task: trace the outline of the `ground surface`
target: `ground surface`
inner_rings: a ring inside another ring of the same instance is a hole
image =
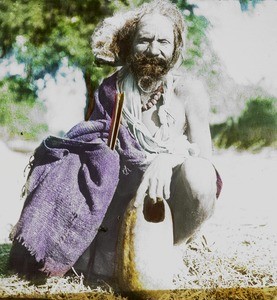
[[[222,176],[224,186],[213,217],[205,224],[198,238],[193,242],[189,248],[180,248],[184,256],[185,272],[176,278],[176,284],[182,288],[195,288],[212,287],[249,286],[260,287],[277,286],[277,267],[276,206],[277,184],[276,180],[277,168],[277,153],[272,150],[265,150],[258,154],[251,154],[246,152],[238,153],[232,150],[216,153],[214,157],[214,163]],[[25,180],[23,176],[23,171],[28,162],[29,155],[11,151],[4,143],[0,142],[0,178],[1,186],[0,209],[0,244],[9,242],[8,237],[11,226],[15,224],[20,214],[23,202],[20,198],[20,192]],[[3,277],[0,281],[0,287],[5,285]]]
[[[190,269],[190,274],[195,274],[196,278],[192,279],[192,286],[198,287],[202,286],[219,287],[242,286],[277,286],[277,232],[276,205],[277,186],[276,182],[277,168],[277,159],[276,152],[268,149],[258,154],[251,154],[246,152],[240,153],[232,151],[225,151],[215,155],[214,162],[222,177],[224,184],[222,193],[217,203],[215,214],[202,228],[200,236],[194,245],[185,251],[185,263]]]

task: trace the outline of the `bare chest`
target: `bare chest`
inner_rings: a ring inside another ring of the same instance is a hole
[[[166,119],[167,125],[168,123],[169,131],[174,135],[183,135],[186,125],[185,108],[185,104],[184,99],[180,99],[180,98],[173,94],[171,99],[170,99],[165,111]],[[162,104],[162,99],[157,104],[150,109],[146,111],[142,112],[142,121],[148,129],[153,136],[162,125],[160,120],[159,113],[159,109]],[[148,99],[147,97],[142,97],[141,99],[143,103],[147,103]]]

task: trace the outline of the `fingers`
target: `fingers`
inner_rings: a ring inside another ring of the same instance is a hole
[[[147,189],[148,189],[148,184],[147,180],[144,180],[144,178],[140,185],[138,189],[136,194],[134,203],[134,207],[138,207],[143,201],[145,197]]]
[[[166,164],[162,164],[158,161],[153,161],[150,165],[144,174],[142,181],[137,191],[134,203],[134,206],[137,207],[142,204],[147,192],[148,192],[149,196],[155,203],[157,200],[157,198],[165,199],[169,199],[170,195],[170,186],[172,171],[171,165]]]
[[[164,182],[158,181],[156,189],[156,192],[155,199],[158,198],[164,198],[163,189],[164,191]]]
[[[156,204],[157,199],[160,198],[164,198],[164,194],[165,184],[163,180],[160,180],[157,178],[153,179],[150,179],[149,182],[149,188],[148,190],[149,196]]]
[[[153,186],[153,192],[150,196],[150,192],[149,191],[149,196],[154,199],[155,199],[155,202],[157,198],[168,199],[169,199],[170,195],[170,178],[165,178],[158,180],[157,178],[156,183],[157,184]]]
[[[142,181],[137,191],[134,203],[134,207],[138,207],[143,201],[146,195],[147,191],[148,191],[149,196],[154,202],[155,204],[157,197],[163,198],[163,193],[162,195],[163,188],[162,186],[158,188],[159,184],[160,186],[158,179],[156,178],[153,179],[148,177],[149,176],[145,176]],[[157,188],[162,192],[158,193],[161,195],[159,196],[158,197]]]
[[[134,201],[134,206],[136,207],[143,202],[147,192],[148,191],[149,196],[153,201],[155,204],[158,198],[163,199],[169,199],[170,195],[170,180],[164,181],[166,180],[159,180],[156,178],[152,179],[144,178],[144,179],[138,189],[135,202]]]
[[[155,201],[155,200],[157,196],[157,189],[158,181],[156,178],[154,179],[149,180],[149,190],[148,188],[149,197]]]

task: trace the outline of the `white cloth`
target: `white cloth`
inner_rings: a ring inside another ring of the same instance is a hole
[[[127,123],[128,127],[143,149],[147,152],[149,160],[152,160],[157,153],[165,153],[174,154],[185,158],[191,155],[196,156],[200,152],[196,144],[192,144],[187,140],[187,136],[185,134],[178,136],[172,136],[170,129],[170,123],[171,125],[170,119],[174,118],[168,111],[169,106],[172,98],[174,78],[170,73],[167,75],[163,84],[164,92],[162,105],[159,107],[158,114],[161,125],[155,134],[153,136],[142,121],[141,98],[138,87],[131,73],[123,67],[119,72],[117,86],[118,92],[126,94],[123,109],[123,121]]]

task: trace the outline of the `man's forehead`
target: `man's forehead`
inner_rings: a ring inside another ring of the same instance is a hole
[[[144,34],[153,32],[157,31],[162,33],[167,36],[173,36],[173,24],[171,20],[167,17],[160,14],[147,14],[142,17],[138,25],[137,30],[137,34]]]

